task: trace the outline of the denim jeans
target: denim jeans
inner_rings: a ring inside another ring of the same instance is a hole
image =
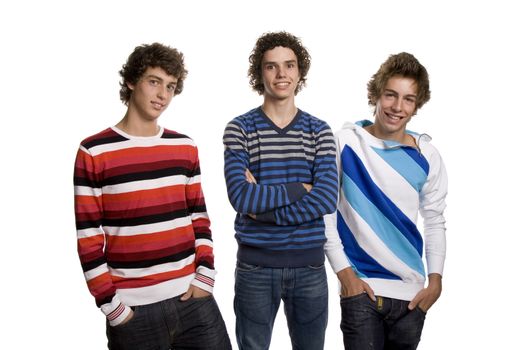
[[[173,298],[152,304],[134,307],[134,317],[124,324],[113,327],[107,324],[108,348],[112,350],[143,350],[214,349],[231,349],[231,345],[224,322],[213,296],[201,298],[192,298],[186,301],[180,301],[178,297]]]
[[[394,299],[377,296],[375,303],[364,293],[359,295],[341,299],[341,308],[342,312],[341,325],[346,350],[381,350],[386,349],[390,350],[399,349],[413,350],[417,348],[421,335],[426,315],[418,306],[411,312],[408,308],[409,301]]]
[[[248,350],[255,349],[260,350],[269,348],[274,321],[282,299],[284,303],[284,308],[293,349],[310,350],[323,350],[328,313],[328,292],[325,265],[294,268],[267,268],[238,262],[235,275],[235,289],[234,308],[236,316],[236,333],[239,350]]]

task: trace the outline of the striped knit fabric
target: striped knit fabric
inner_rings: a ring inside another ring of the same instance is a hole
[[[347,258],[357,275],[368,283],[377,295],[410,301],[424,285],[425,277],[425,268],[422,260],[424,241],[428,272],[442,274],[445,256],[445,221],[443,215],[447,190],[447,178],[445,169],[439,153],[429,142],[431,137],[412,133],[418,144],[418,149],[394,142],[377,139],[362,128],[372,123],[363,120],[356,125],[348,123],[336,136],[341,185],[336,219],[334,215],[327,219],[327,228],[334,229],[335,225],[328,222],[337,220],[337,229],[341,238]],[[417,227],[418,211],[422,215],[424,222],[424,239]]]
[[[257,108],[233,120],[226,127],[223,140],[225,147],[225,175],[229,199],[237,214],[235,222],[236,238],[239,244],[238,259],[243,262],[270,267],[294,267],[324,263],[323,245],[326,240],[322,216],[335,210],[337,191],[337,180],[335,158],[335,147],[331,130],[326,123],[300,110],[290,124],[284,129],[278,128],[264,113],[261,108]],[[245,169],[249,169],[257,180],[257,184],[249,184],[245,178]],[[313,189],[308,193],[301,183],[313,184]],[[256,214],[256,219],[249,218],[248,214]]]
[[[74,176],[75,194],[75,208],[79,256],[90,292],[112,325],[119,324],[130,312],[130,306],[147,304],[167,299],[186,292],[190,283],[211,292],[215,276],[210,225],[200,184],[200,171],[197,149],[193,141],[186,136],[162,128],[157,136],[149,137],[137,137],[131,136],[116,128],[108,128],[100,133],[88,138],[81,143],[76,159]]]

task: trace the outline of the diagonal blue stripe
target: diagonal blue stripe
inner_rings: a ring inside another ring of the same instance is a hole
[[[424,275],[424,269],[420,254],[416,250],[404,236],[383,214],[375,205],[366,198],[354,182],[347,176],[343,174],[342,183],[343,192],[350,204],[358,214],[371,228],[374,232],[396,256],[412,269]]]
[[[428,162],[424,156],[416,149],[412,147],[403,147],[402,149],[418,164],[425,173],[427,175],[428,175],[430,166]]]
[[[374,278],[393,279],[400,280],[401,278],[386,269],[381,265],[364,250],[359,245],[350,229],[346,224],[340,212],[337,210],[337,228],[343,244],[345,253],[349,259],[352,266],[358,277],[362,278],[365,277]]]
[[[418,192],[420,192],[427,178],[427,174],[418,162],[417,163],[411,155],[407,153],[408,149],[407,147],[387,149],[383,149],[372,147],[373,150],[387,163],[394,169]],[[413,149],[410,150],[414,151],[418,152]]]
[[[378,209],[405,237],[414,247],[420,255],[422,255],[423,241],[421,235],[416,226],[381,190],[372,180],[366,168],[355,152],[346,144],[341,153],[341,167],[344,173],[353,180],[360,190]]]
[[[373,182],[366,169],[352,149],[346,145],[341,156],[343,173],[342,180],[342,188],[349,203],[368,224],[383,242],[391,249],[394,254],[412,268],[424,275],[424,268],[421,260],[422,250],[422,239],[417,228]]]

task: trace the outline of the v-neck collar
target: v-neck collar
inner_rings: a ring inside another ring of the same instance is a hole
[[[266,120],[273,130],[275,130],[278,134],[283,135],[287,133],[290,129],[292,129],[299,119],[299,117],[302,112],[299,108],[297,108],[297,112],[295,116],[293,118],[288,125],[283,128],[281,128],[274,123],[265,113],[261,105],[258,109],[262,117]]]

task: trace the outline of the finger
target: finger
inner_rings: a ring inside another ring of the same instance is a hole
[[[180,300],[183,301],[185,301],[191,298],[192,295],[191,290],[189,290],[182,296],[181,296]]]
[[[413,310],[421,301],[423,298],[423,296],[420,291],[420,294],[419,292],[409,304],[408,307],[409,310]]]
[[[371,300],[375,302],[376,300],[375,294],[374,293],[370,286],[368,284],[364,283],[364,287],[363,285],[365,291]]]
[[[246,169],[245,174],[246,180],[247,182],[256,184],[257,183],[255,177],[253,175],[249,170],[250,169]]]
[[[245,177],[247,182],[251,183],[251,176],[250,176],[251,174],[247,168],[245,172]]]

